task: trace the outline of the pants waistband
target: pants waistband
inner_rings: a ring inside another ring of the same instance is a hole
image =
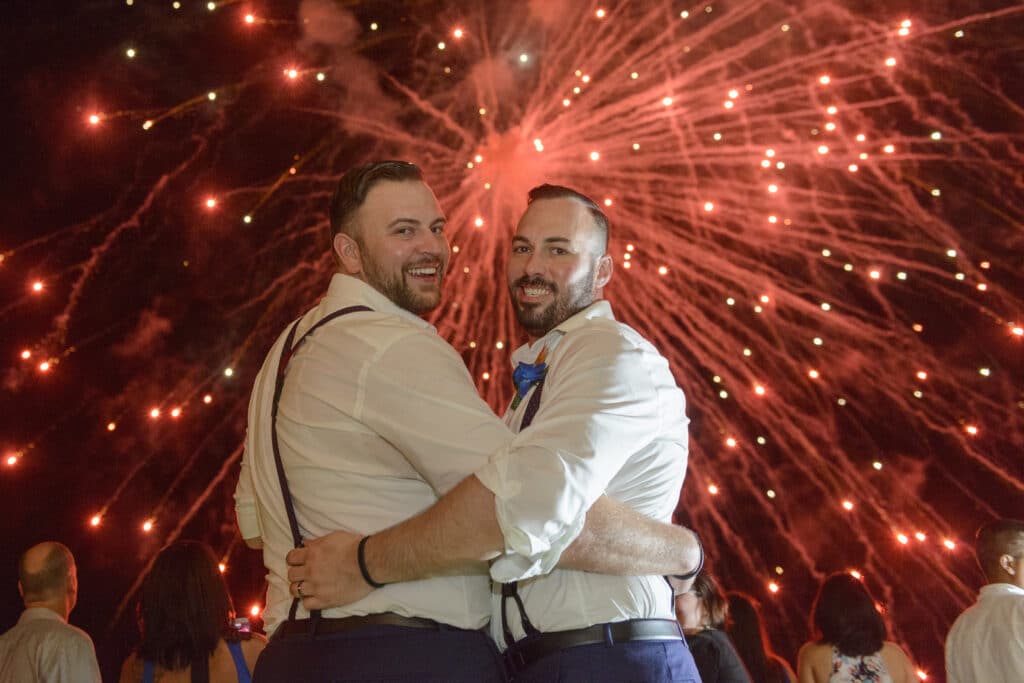
[[[314,618],[286,621],[279,626],[273,637],[292,637],[302,635],[311,636],[338,633],[352,631],[371,626],[397,626],[411,628],[434,630],[441,630],[447,628],[452,628],[430,619],[415,617],[407,617],[388,612],[383,613],[335,618]]]
[[[578,629],[545,633],[529,636],[513,644],[505,653],[506,662],[513,673],[521,672],[539,660],[558,651],[569,648],[601,643],[610,644],[639,641],[682,641],[683,637],[680,625],[675,620],[661,619],[635,619],[626,621],[605,623]]]

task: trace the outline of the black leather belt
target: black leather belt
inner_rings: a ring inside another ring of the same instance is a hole
[[[334,618],[329,618],[290,620],[281,624],[275,632],[273,638],[303,635],[307,636],[329,634],[351,631],[371,626],[398,626],[412,628],[438,630],[444,628],[440,623],[426,618],[408,617],[388,612],[375,614]]]
[[[636,641],[682,641],[683,637],[680,626],[675,620],[663,619],[636,619],[595,625],[590,627],[565,631],[549,632],[527,637],[513,644],[505,653],[506,661],[513,673],[521,672],[539,660],[558,651],[569,648],[600,643],[611,644]]]

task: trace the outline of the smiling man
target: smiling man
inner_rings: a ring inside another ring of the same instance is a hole
[[[311,614],[291,601],[284,557],[301,537],[317,536],[342,527],[371,531],[395,524],[428,506],[478,466],[487,452],[510,439],[507,430],[477,395],[460,356],[419,316],[437,307],[450,254],[443,213],[416,165],[388,160],[350,170],[340,181],[331,203],[331,246],[338,265],[324,298],[277,339],[257,377],[250,402],[246,444],[236,498],[239,527],[248,544],[262,548],[269,581],[264,622],[271,639],[256,665],[254,681],[279,681],[501,681],[505,679],[492,642],[479,630],[488,620],[488,579],[481,569],[405,584],[378,591],[350,607]]]
[[[669,521],[677,503],[688,459],[685,402],[664,358],[634,330],[616,321],[602,291],[612,276],[607,219],[592,200],[566,187],[546,185],[531,190],[529,205],[516,230],[507,270],[513,308],[530,341],[513,354],[517,392],[504,420],[517,436],[494,452],[491,460],[419,516],[370,536],[336,532],[289,554],[291,587],[310,609],[364,600],[406,582],[441,576],[482,557],[495,557],[490,574],[502,586],[492,594],[491,634],[504,649],[513,680],[534,682],[642,680],[649,683],[700,681],[673,612],[673,590],[659,573],[696,572],[698,545],[691,543],[692,557],[668,542],[647,542],[656,535],[639,533],[640,525],[627,528],[632,547],[612,532],[595,541],[596,511],[612,498],[652,524]],[[665,551],[679,554],[682,568],[669,569]]]

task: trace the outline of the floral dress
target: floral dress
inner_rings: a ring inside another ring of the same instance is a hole
[[[837,648],[833,647],[832,652],[832,672],[829,679],[829,683],[893,683],[893,679],[889,673],[879,653],[863,656],[849,656],[841,654]]]

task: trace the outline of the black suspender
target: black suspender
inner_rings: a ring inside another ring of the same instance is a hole
[[[501,585],[502,598],[501,603],[501,612],[503,636],[507,647],[511,647],[515,641],[507,616],[507,603],[510,598],[514,601],[519,612],[521,623],[527,637],[541,633],[531,623],[525,611],[524,603],[518,593],[518,582],[513,581]],[[543,377],[536,384],[524,412],[519,432],[530,426],[539,408],[544,382]]]
[[[352,313],[373,310],[361,305],[347,307],[332,313],[319,320],[292,345],[300,321],[296,321],[291,328],[284,343],[278,365],[271,411],[271,432],[272,448],[283,499],[295,548],[303,547],[303,542],[295,511],[280,452],[276,423],[279,403],[284,384],[286,366],[293,355],[311,334],[325,324],[339,317]],[[300,599],[294,598],[289,613],[289,622],[295,619]],[[313,619],[319,619],[320,611],[316,610],[310,613]]]

